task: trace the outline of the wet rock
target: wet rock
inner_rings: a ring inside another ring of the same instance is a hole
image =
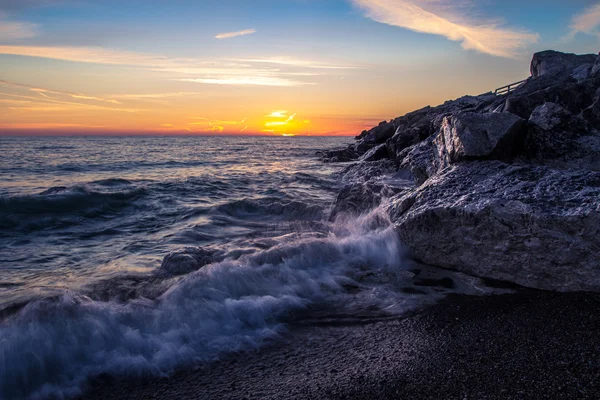
[[[173,276],[186,274],[197,270],[206,265],[216,261],[214,256],[214,252],[209,250],[198,247],[188,247],[168,253],[164,258],[160,267],[156,272],[158,275]]]
[[[544,166],[508,164],[496,161],[474,161],[460,164],[430,179],[420,187],[406,192],[393,199],[391,213],[401,239],[410,249],[415,258],[425,263],[452,269],[483,277],[507,281],[528,287],[561,291],[600,290],[600,173],[582,170],[558,170]]]
[[[364,184],[353,184],[345,186],[339,193],[330,215],[330,221],[334,221],[339,214],[345,214],[355,216],[369,211],[380,205],[383,199],[389,198],[399,193],[401,189],[378,183],[369,182]]]
[[[359,158],[360,154],[352,147],[346,147],[348,148],[337,149],[323,152],[317,154],[326,162],[344,162],[355,161]]]

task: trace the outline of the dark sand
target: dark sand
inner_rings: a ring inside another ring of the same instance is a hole
[[[143,381],[136,380],[95,382],[85,399],[401,399],[600,399],[600,294],[579,293],[567,294],[521,290],[517,294],[485,297],[453,296],[408,318],[348,325],[292,326],[288,335],[280,342],[251,353],[234,355],[206,367],[181,371],[169,378],[159,378]]]

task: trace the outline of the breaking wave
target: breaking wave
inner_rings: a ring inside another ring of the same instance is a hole
[[[292,321],[313,305],[347,305],[355,302],[357,306],[385,308],[391,297],[369,284],[376,281],[378,285],[397,279],[402,268],[402,248],[390,223],[382,224],[382,216],[374,212],[323,238],[285,242],[266,250],[210,264],[181,278],[170,281],[170,286],[158,299],[136,298],[125,302],[111,301],[101,302],[73,292],[66,292],[56,298],[31,302],[18,313],[4,320],[0,328],[0,398],[44,398],[50,396],[75,396],[80,394],[89,378],[103,374],[137,376],[168,374],[178,367],[213,360],[225,353],[256,348],[285,331],[287,322]]]

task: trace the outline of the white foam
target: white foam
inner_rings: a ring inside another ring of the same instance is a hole
[[[166,374],[183,365],[212,360],[224,353],[254,348],[275,337],[285,329],[284,323],[292,315],[308,306],[338,300],[345,292],[344,285],[352,284],[367,271],[386,274],[401,270],[402,250],[397,237],[390,224],[381,224],[381,217],[372,212],[324,239],[309,239],[277,246],[266,251],[212,264],[188,275],[172,287],[156,301],[138,300],[127,303],[97,302],[75,293],[65,293],[58,300],[33,302],[0,328],[0,398],[43,398],[51,395],[68,397],[80,394],[88,377],[104,373],[133,375]]]

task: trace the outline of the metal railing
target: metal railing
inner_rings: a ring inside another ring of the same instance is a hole
[[[494,94],[499,95],[509,94],[517,88],[526,82],[529,79],[525,79],[514,83],[509,84],[499,88],[494,91]]]

